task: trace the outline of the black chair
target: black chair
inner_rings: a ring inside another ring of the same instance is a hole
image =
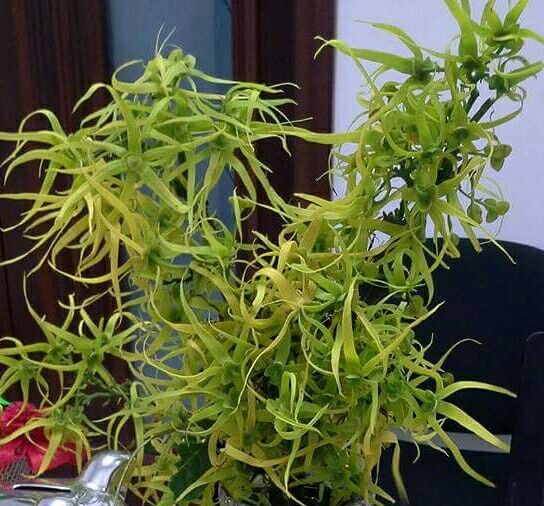
[[[495,453],[476,447],[463,453],[469,464],[494,482],[498,486],[493,490],[473,480],[460,470],[454,460],[431,448],[422,446],[420,459],[413,465],[416,450],[411,443],[402,443],[402,472],[412,506],[544,506],[544,333],[536,333],[544,328],[544,251],[528,246],[506,242],[502,243],[516,261],[515,266],[494,245],[486,244],[481,254],[474,253],[468,240],[460,240],[461,259],[449,260],[450,269],[436,271],[436,301],[445,301],[444,305],[417,333],[422,342],[434,335],[434,343],[429,352],[430,358],[436,360],[456,342],[469,338],[478,340],[481,345],[468,342],[457,347],[446,363],[445,369],[453,373],[456,379],[474,379],[503,386],[519,394],[517,400],[485,392],[462,392],[453,398],[454,402],[498,435],[512,435],[512,454]],[[382,480],[388,491],[395,489],[388,468],[384,465]],[[462,427],[446,423],[446,431],[463,432]]]
[[[544,372],[542,367],[544,362],[544,333],[540,332],[532,335],[526,343],[525,354],[519,393],[516,425],[512,443],[511,470],[505,502],[507,506],[535,505],[544,506],[544,437],[543,432],[544,410]]]

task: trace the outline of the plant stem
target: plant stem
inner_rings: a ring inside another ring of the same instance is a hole
[[[479,122],[495,103],[498,99],[498,97],[494,97],[496,98],[488,98],[482,105],[472,118],[472,121],[477,122]]]
[[[480,94],[478,89],[474,88],[472,91],[470,96],[465,106],[465,110],[467,114],[468,114],[478,98],[479,98]]]

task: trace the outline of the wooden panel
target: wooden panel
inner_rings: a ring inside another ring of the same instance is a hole
[[[233,22],[233,58],[235,79],[270,84],[285,82],[296,82],[301,89],[288,88],[289,96],[297,102],[299,106],[287,108],[287,113],[292,119],[313,118],[307,122],[307,127],[319,131],[330,131],[332,125],[333,61],[332,51],[326,51],[314,62],[313,55],[320,44],[313,38],[318,35],[328,38],[334,37],[335,15],[335,0],[314,0],[310,2],[302,0],[232,0]],[[273,171],[271,181],[282,196],[288,200],[293,200],[293,193],[304,192],[322,196],[330,196],[330,186],[327,178],[320,178],[327,168],[329,149],[293,140],[290,144],[292,158],[285,154],[277,142],[262,143],[259,148],[260,157]],[[249,228],[257,229],[274,237],[280,229],[280,219],[264,210],[259,210],[248,224]],[[265,195],[260,195],[261,199],[265,200]]]

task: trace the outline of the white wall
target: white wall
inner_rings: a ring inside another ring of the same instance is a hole
[[[504,221],[499,238],[544,248],[544,74],[538,80],[532,79],[524,85],[529,94],[524,113],[510,124],[502,127],[498,132],[500,139],[514,147],[514,151],[500,174],[495,178],[499,183],[507,200],[511,203],[511,209]],[[337,0],[337,27],[336,36],[346,41],[351,46],[379,49],[389,51],[402,49],[394,39],[374,29],[356,22],[357,20],[386,22],[402,27],[419,43],[426,47],[437,49],[445,48],[452,35],[457,33],[457,27],[441,0]],[[336,131],[347,128],[359,110],[355,98],[355,92],[361,81],[359,74],[347,57],[337,55],[335,69],[334,126]],[[528,27],[544,33],[544,0],[530,0],[523,22]],[[528,44],[527,53],[533,60],[544,60],[544,47],[535,44]],[[497,6],[507,5],[507,0],[497,0]],[[482,5],[484,0],[473,0],[474,5]]]

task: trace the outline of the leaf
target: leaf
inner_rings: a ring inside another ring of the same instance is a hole
[[[517,396],[510,391],[504,388],[489,384],[477,381],[458,381],[446,387],[437,393],[438,399],[444,399],[458,392],[466,390],[480,390],[487,391],[515,398]]]
[[[511,9],[506,16],[505,19],[504,25],[507,27],[516,23],[519,19],[523,12],[526,8],[528,4],[529,0],[519,0]]]
[[[415,59],[423,60],[423,56],[421,48],[418,45],[407,33],[398,27],[389,24],[381,23],[377,23],[371,22],[370,25],[374,27],[383,31],[388,32],[392,34],[400,40],[414,55]]]
[[[522,28],[518,31],[518,35],[524,38],[531,39],[536,41],[542,44],[544,44],[544,37],[538,33],[535,32],[531,30]]]
[[[497,71],[497,75],[501,76],[502,78],[507,79],[510,86],[517,85],[531,77],[538,75],[544,68],[544,62],[536,62],[510,72],[504,73]]]
[[[176,451],[179,458],[177,466],[178,471],[171,479],[169,485],[170,490],[174,493],[175,497],[179,497],[186,489],[201,478],[211,467],[208,455],[207,443],[204,443],[188,440],[177,446]],[[194,500],[199,498],[202,492],[202,488],[192,491],[184,497],[188,500]]]
[[[457,21],[461,30],[461,35],[459,47],[459,52],[460,56],[477,58],[478,54],[478,49],[477,40],[469,13],[462,5],[459,5],[458,0],[444,0],[448,8]]]
[[[354,56],[358,58],[383,65],[385,68],[394,70],[407,75],[412,75],[414,71],[414,60],[381,51],[364,49],[355,49],[357,48],[351,50]]]
[[[451,452],[454,458],[463,471],[467,474],[483,484],[491,488],[495,488],[495,484],[476,471],[468,464],[460,451],[452,440],[435,420],[430,420],[429,424],[446,445]]]
[[[496,436],[489,431],[482,425],[465,412],[456,406],[446,401],[439,401],[437,408],[437,412],[456,422],[463,427],[476,435],[483,440],[492,445],[506,452],[509,452],[509,446]]]
[[[394,448],[391,466],[392,473],[394,480],[395,485],[403,504],[409,504],[408,496],[402,477],[400,469],[400,460],[401,447],[398,441],[394,446]]]
[[[495,4],[495,0],[488,0],[485,6],[484,10],[482,14],[482,22],[486,24],[492,31],[494,33],[500,32],[503,27],[501,20],[494,8]]]

